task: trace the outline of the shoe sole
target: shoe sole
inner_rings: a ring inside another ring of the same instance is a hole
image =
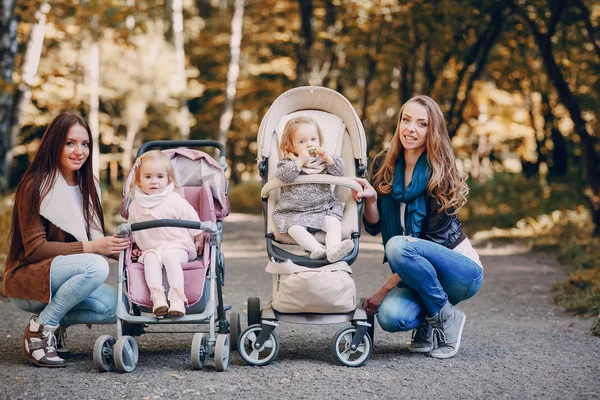
[[[427,353],[431,352],[431,346],[429,347],[412,347],[412,349],[409,345],[408,351],[412,353]]]
[[[23,356],[22,355],[23,360],[30,362],[39,367],[43,367],[56,368],[66,367],[67,364],[66,363],[58,364],[44,364],[40,363],[36,360],[35,359]]]
[[[168,314],[172,317],[183,317],[185,314],[186,313],[176,312],[169,312]]]
[[[165,306],[159,308],[154,311],[153,312],[155,316],[163,316],[167,314],[168,308],[169,307]]]
[[[441,359],[445,359],[453,357],[458,351],[459,350],[462,337],[462,334],[464,326],[466,319],[466,315],[463,314],[463,320],[460,328],[456,346],[453,352],[445,354],[440,354],[440,355],[431,353],[431,357],[434,358]]]

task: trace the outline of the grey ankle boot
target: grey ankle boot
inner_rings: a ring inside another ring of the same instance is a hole
[[[463,329],[466,318],[464,313],[447,302],[437,314],[432,317],[426,317],[427,322],[433,327],[433,340],[432,344],[431,357],[443,359],[452,357],[458,352],[460,344]]]
[[[411,342],[408,348],[410,352],[417,353],[427,353],[431,352],[432,348],[432,333],[433,331],[430,324],[426,322],[424,322],[417,327],[417,328],[413,330]]]

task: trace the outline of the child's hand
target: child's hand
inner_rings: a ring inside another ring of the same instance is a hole
[[[299,153],[295,161],[299,169],[301,169],[311,157],[310,153],[309,152],[309,148],[306,148],[299,152]]]
[[[204,239],[202,235],[198,235],[200,236],[195,239],[195,244],[198,256],[202,255],[204,248]]]
[[[142,250],[137,247],[135,247],[132,249],[131,256],[132,261],[137,261],[140,256],[141,256],[142,252]]]
[[[326,163],[330,165],[334,163],[333,157],[322,147],[320,147],[315,149],[318,156],[325,161],[326,161]]]

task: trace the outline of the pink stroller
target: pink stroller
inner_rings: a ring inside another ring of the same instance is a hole
[[[166,226],[201,229],[208,233],[203,255],[194,261],[183,265],[185,293],[188,300],[187,315],[178,318],[156,317],[152,312],[150,293],[145,281],[143,264],[131,260],[131,247],[120,254],[117,284],[118,293],[117,314],[117,341],[111,335],[103,335],[96,340],[93,353],[94,365],[100,371],[110,371],[115,368],[122,372],[129,372],[136,368],[138,357],[138,347],[134,337],[146,333],[159,333],[154,330],[146,332],[147,325],[180,324],[208,324],[208,333],[193,331],[177,331],[194,333],[191,356],[192,366],[196,369],[203,369],[207,355],[214,357],[215,370],[227,370],[230,350],[230,333],[235,348],[240,325],[238,313],[231,312],[229,322],[225,313],[232,307],[222,305],[222,287],[224,283],[224,259],[220,247],[223,236],[222,221],[229,213],[230,207],[227,195],[228,183],[224,174],[226,167],[224,146],[220,142],[205,140],[188,141],[153,141],[145,144],[138,150],[138,155],[155,148],[161,149],[171,159],[177,179],[181,186],[181,194],[196,210],[202,222],[175,220],[160,220],[129,224],[122,224],[116,229],[119,235],[129,236],[132,232]],[[133,176],[131,172],[125,185],[123,202],[121,206],[121,215],[127,219],[127,209],[131,201],[128,189]],[[220,151],[220,163],[204,152],[181,147],[207,147],[217,147]]]

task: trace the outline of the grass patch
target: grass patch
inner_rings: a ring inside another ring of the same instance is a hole
[[[6,196],[4,197],[0,197],[0,281],[1,283],[4,273],[4,263],[5,263],[8,251],[8,236],[10,231],[12,219],[13,205],[13,196]]]
[[[254,214],[261,214],[262,210],[262,203],[260,194],[262,186],[260,181],[250,181],[230,187],[229,192],[229,198],[232,212]]]
[[[482,240],[499,238],[527,240],[537,250],[557,252],[558,259],[569,275],[568,279],[552,288],[554,302],[569,311],[585,317],[597,317],[591,333],[600,337],[600,238],[593,236],[593,225],[589,210],[584,206],[586,200],[576,184],[567,185],[568,180],[545,185],[533,179],[527,179],[521,176],[510,177],[506,174],[501,174],[484,185],[477,183],[471,185],[471,194],[468,205],[461,213],[467,232],[476,232],[474,238]]]

